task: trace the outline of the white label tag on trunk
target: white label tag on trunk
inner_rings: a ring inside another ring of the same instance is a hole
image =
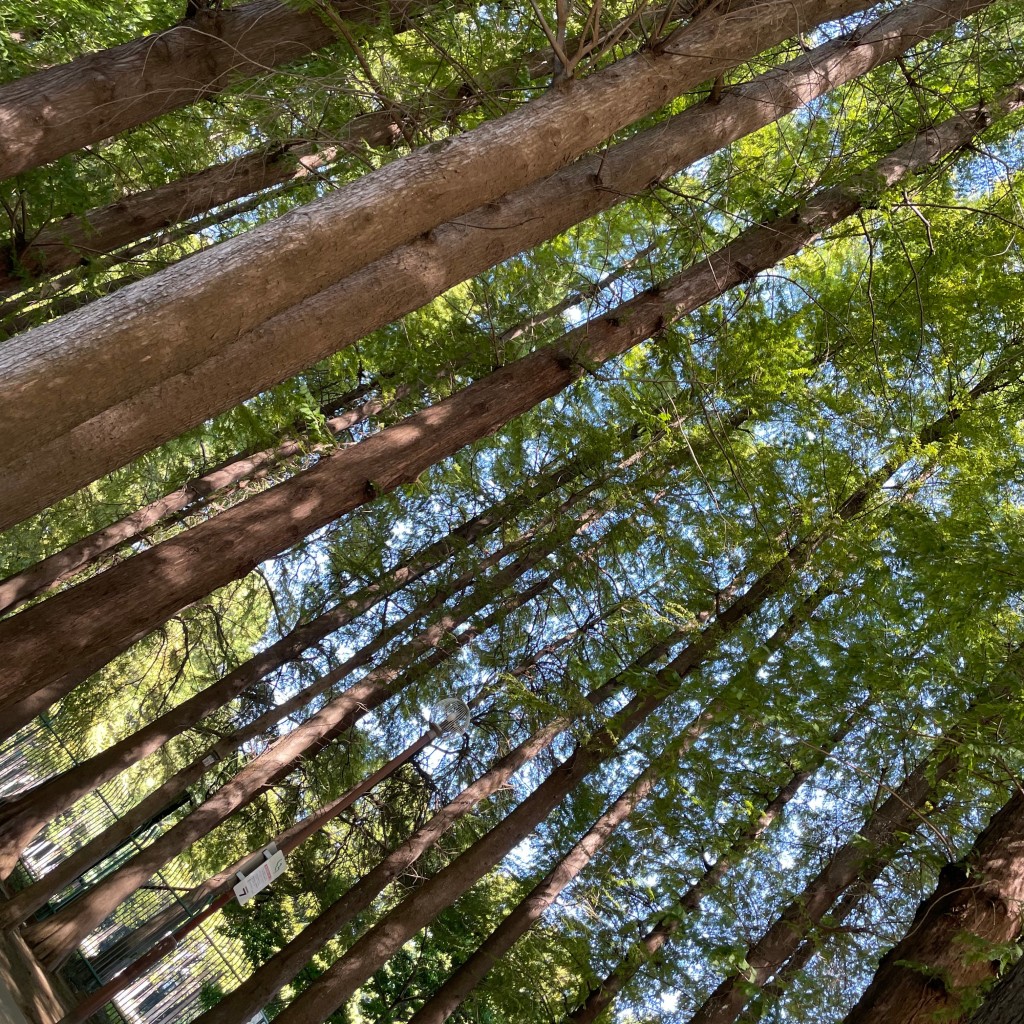
[[[240,905],[244,906],[258,893],[268,886],[286,870],[286,861],[285,854],[276,850],[272,852],[266,850],[264,862],[247,874],[241,877],[239,882],[234,886],[234,892]]]

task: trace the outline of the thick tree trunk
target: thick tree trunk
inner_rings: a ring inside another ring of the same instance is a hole
[[[243,574],[319,527],[379,495],[416,479],[420,472],[497,429],[568,386],[591,367],[623,353],[673,321],[792,254],[875,197],[881,189],[923,169],[971,140],[992,118],[1024,106],[1024,90],[1016,88],[995,103],[974,108],[928,130],[845,185],[824,190],[787,216],[748,230],[711,257],[601,317],[569,332],[563,339],[502,368],[443,401],[347,449],[327,455],[311,470],[230,510],[0,624],[0,649],[9,668],[0,696],[9,704],[43,690],[52,702],[179,609]]]
[[[277,446],[235,457],[186,483],[181,487],[111,524],[100,529],[12,576],[0,581],[0,613],[10,613],[32,598],[55,588],[108,553],[130,542],[136,541],[156,526],[185,510],[196,511],[214,500],[222,501],[243,483],[260,478],[291,460],[311,452],[328,450],[322,445],[312,445],[296,439],[287,439]],[[380,412],[385,406],[379,399],[372,399],[347,412],[329,416],[323,425],[336,436]]]
[[[474,592],[401,647],[344,692],[249,763],[209,799],[117,871],[64,910],[29,927],[24,935],[41,962],[52,968],[63,962],[79,942],[125,899],[163,865],[228,818],[321,749],[416,678],[416,673],[406,672],[425,652],[437,650],[442,660],[476,636],[473,630],[454,631],[562,544],[566,534],[554,532],[478,587]],[[592,507],[571,524],[571,534],[582,532],[604,513]],[[498,601],[499,618],[525,599],[515,593]]]
[[[22,437],[37,438],[31,456],[13,456],[3,468],[8,486],[0,497],[0,528],[25,517],[184,430],[295,373],[431,299],[453,285],[640,192],[667,175],[795,109],[899,53],[961,17],[987,5],[988,0],[925,0],[889,15],[863,36],[825,45],[774,72],[728,90],[720,102],[701,104],[596,156],[584,159],[547,179],[438,229],[240,336],[210,338],[213,354],[205,355],[162,343],[161,351],[179,353],[189,366],[176,372],[153,357],[152,321],[162,301],[186,294],[192,286],[179,285],[177,276],[206,268],[193,259],[96,304],[60,324],[41,327],[0,348],[0,404],[0,450],[19,452]],[[118,327],[130,328],[128,314],[143,319],[150,358],[145,364],[150,383],[139,376],[139,365],[114,340]],[[90,374],[101,374],[92,401],[85,398],[83,369],[77,368],[74,388],[62,384],[73,351],[87,359]],[[279,221],[296,238],[306,233],[305,212],[298,211]],[[186,317],[162,320],[179,324],[188,337],[204,339],[205,324],[224,322],[219,311],[193,331],[185,331]],[[570,136],[583,115],[574,102],[585,81],[569,92]],[[132,366],[130,398],[115,398],[125,365]],[[236,263],[233,249],[217,246],[208,257]],[[247,267],[265,280],[266,268],[246,252]],[[252,290],[232,292],[238,298],[266,291],[260,282]],[[109,360],[86,339],[86,332],[99,347],[109,342]],[[308,278],[309,257],[300,258],[302,278]],[[702,31],[708,32],[720,22],[712,18]],[[348,236],[337,252],[351,249]],[[812,5],[824,17],[827,5]],[[409,159],[427,159],[423,151]],[[75,345],[67,344],[74,327]]]
[[[699,912],[703,899],[722,884],[729,872],[758,842],[763,835],[777,820],[804,784],[812,777],[849,733],[862,720],[863,706],[853,714],[820,746],[810,748],[811,753],[805,764],[786,781],[767,804],[762,812],[745,826],[726,852],[692,885],[676,899],[672,914],[647,931],[632,946],[616,967],[605,976],[580,1005],[566,1016],[563,1024],[593,1024],[612,1003],[623,988],[647,962],[653,959],[690,916]],[[766,655],[784,646],[792,632],[777,631],[767,646]]]
[[[213,96],[241,79],[259,74],[339,41],[336,31],[317,13],[273,0],[257,0],[224,10],[203,10],[194,18],[160,32],[17,79],[0,88],[0,179],[21,173],[146,122],[162,114]],[[391,23],[399,25],[412,13],[428,5],[421,0],[394,0],[372,4],[361,0],[332,0],[331,7],[346,21],[368,24]]]
[[[798,32],[870,5],[863,0],[737,0],[738,9],[698,17],[655,50],[624,59],[567,88],[550,91],[516,111],[487,122],[461,136],[426,147],[393,162],[343,188],[124,289],[60,320],[28,332],[0,348],[0,450],[31,435],[42,446],[139,392],[196,369],[252,329],[437,226],[551,174],[638,119],[654,113],[675,96]],[[244,362],[238,362],[234,374],[249,377]],[[962,0],[958,7],[984,4],[985,0]],[[188,403],[196,412],[198,393]]]
[[[523,73],[533,81],[552,74],[550,54],[532,53],[513,66],[486,71],[474,77],[473,90],[465,96],[465,87],[434,92],[396,109],[384,109],[360,114],[332,134],[330,141],[317,144],[302,140],[261,148],[142,192],[127,195],[112,203],[44,226],[21,251],[0,251],[0,296],[15,294],[42,279],[144,239],[154,233],[201,216],[222,205],[287,184],[297,183],[335,163],[344,154],[359,153],[363,147],[389,149],[404,142],[405,132],[440,123],[474,109],[495,94],[499,95],[514,85]]]
[[[996,814],[962,862],[948,864],[942,869],[936,889],[921,905],[905,936],[882,960],[869,987],[842,1024],[924,1024],[938,1020],[956,1024],[967,1020],[973,1000],[997,975],[1000,948],[1018,939],[1024,922],[1024,794],[1019,792]],[[1022,1006],[1017,1004],[1015,1020],[1021,1020]],[[986,948],[991,949],[992,956],[983,955]]]

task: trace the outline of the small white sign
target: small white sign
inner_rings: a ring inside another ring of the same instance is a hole
[[[244,906],[258,893],[268,886],[286,870],[286,859],[284,853],[275,849],[264,851],[264,862],[244,876],[240,871],[239,876],[240,881],[234,886],[234,892],[240,905]]]

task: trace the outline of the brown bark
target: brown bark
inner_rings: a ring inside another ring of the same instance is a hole
[[[421,127],[424,122],[436,124],[476,108],[489,97],[500,94],[515,83],[523,70],[533,81],[551,74],[550,56],[532,53],[515,66],[487,71],[475,77],[473,89],[465,96],[465,88],[436,92],[395,109],[383,109],[357,115],[324,142],[295,141],[261,148],[145,191],[127,195],[110,204],[43,226],[20,251],[0,250],[0,296],[15,294],[42,279],[139,241],[156,232],[200,216],[224,204],[283,185],[298,183],[334,164],[344,153],[358,153],[363,146],[383,150],[403,143],[404,132]]]
[[[338,35],[320,15],[273,0],[257,0],[224,10],[203,10],[194,18],[160,32],[20,78],[0,87],[0,178],[10,177],[139,125],[158,116],[219,93],[233,83],[297,59],[338,41]],[[379,4],[356,0],[332,0],[332,8],[347,21],[368,24],[401,23],[408,15],[426,5],[420,0],[393,0]]]
[[[935,891],[922,902],[906,935],[882,960],[868,988],[842,1024],[926,1024],[940,1019],[955,1024],[967,1020],[975,997],[996,978],[1001,946],[1018,940],[1024,920],[1024,794],[1018,792],[994,816],[963,861],[944,866]]]
[[[566,474],[556,473],[470,521],[312,621],[299,626],[257,656],[139,730],[69,770],[0,802],[0,873],[9,874],[21,852],[44,825],[81,798],[189,728],[318,641],[443,562],[459,549],[500,525],[532,499],[539,498]],[[476,560],[471,568],[451,580],[398,621],[381,630],[345,662],[233,734],[217,742],[177,774],[181,777],[179,793],[204,773],[203,763],[211,755],[217,762],[335,685],[371,659],[422,617],[453,601],[463,590],[478,583],[480,573],[523,548],[536,535],[543,522],[524,530],[515,540]],[[557,512],[565,512],[585,494],[583,490],[562,503]],[[161,807],[169,800],[166,783],[159,788]],[[468,600],[479,604],[483,593],[478,585],[478,594]],[[114,827],[123,832],[123,822]],[[6,914],[0,909],[0,922]]]
[[[1024,106],[1024,91],[1016,88],[994,104],[972,109],[926,131],[845,185],[824,190],[788,215],[747,230],[717,253],[652,290],[566,334],[562,339],[498,370],[433,407],[424,410],[350,448],[326,456],[312,469],[230,510],[0,624],[0,649],[9,668],[0,697],[8,704],[44,690],[52,702],[180,608],[245,573],[315,529],[378,496],[416,479],[419,473],[569,386],[592,366],[619,355],[674,320],[792,254],[891,185],[961,147],[995,116]]]
[[[659,109],[674,96],[801,30],[869,5],[861,0],[742,0],[738,10],[694,19],[658,50],[627,58],[563,90],[552,90],[516,111],[487,122],[461,136],[419,149],[346,187],[124,289],[60,320],[32,330],[0,347],[0,450],[31,435],[40,447],[110,411],[121,402],[185,373],[192,377],[193,391],[185,405],[204,420],[213,413],[197,390],[208,374],[198,367],[236,345],[240,335],[313,296],[374,261],[442,224],[553,173],[630,123]],[[236,360],[233,376],[246,380],[240,391],[249,396],[260,389],[245,360]],[[177,404],[165,406],[160,427],[181,433]],[[350,322],[350,312],[332,301],[332,320]],[[277,359],[272,373],[279,381],[290,374]],[[386,295],[394,289],[387,276],[376,279]],[[155,443],[148,432],[137,441],[147,449]],[[956,7],[968,9],[984,0],[965,0]],[[433,295],[443,291],[435,269]],[[300,369],[312,361],[304,354],[299,357]],[[330,351],[340,347],[331,331]],[[112,453],[113,435],[102,446]],[[296,344],[294,336],[278,355]],[[36,462],[36,476],[47,476]],[[386,305],[393,320],[393,301]]]
[[[237,490],[239,484],[264,477],[273,470],[309,452],[326,450],[323,445],[312,445],[297,439],[286,439],[277,446],[230,459],[140,509],[68,546],[12,576],[0,581],[0,613],[10,613],[29,600],[60,585],[107,553],[139,538],[177,513],[184,511],[194,512],[215,500],[220,501]],[[336,436],[380,412],[385,404],[378,399],[371,399],[351,411],[327,417],[323,427]]]
[[[543,559],[565,540],[557,531],[535,545],[401,647],[344,692],[249,763],[209,799],[126,864],[64,910],[27,928],[25,935],[39,960],[52,968],[63,962],[85,935],[166,862],[184,850],[282,778],[412,681],[417,675],[406,670],[426,652],[435,651],[442,660],[476,636],[471,628],[454,635],[453,631]],[[590,508],[573,523],[573,534],[582,531],[604,513]],[[514,594],[499,601],[501,616],[519,603],[523,596]]]
[[[808,761],[783,784],[761,813],[746,825],[726,852],[692,885],[675,900],[672,914],[648,930],[632,946],[617,966],[604,977],[579,1006],[564,1018],[565,1024],[593,1024],[612,1003],[623,988],[647,962],[653,959],[689,916],[698,913],[704,897],[720,886],[734,865],[741,860],[775,822],[802,787],[825,762],[835,748],[861,720],[863,706],[845,721],[821,747],[813,748]],[[766,646],[765,654],[769,655],[787,643],[794,630],[776,632]]]
[[[970,1017],[970,1024],[1019,1024],[1024,1003],[1024,961],[1019,961],[993,991],[989,994],[984,1003],[974,1015]]]

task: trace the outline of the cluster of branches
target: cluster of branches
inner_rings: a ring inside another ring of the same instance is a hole
[[[53,823],[116,791],[123,810],[0,905],[0,926],[19,931],[42,965],[55,970],[169,864],[193,880],[176,901],[119,939],[119,973],[64,1019],[74,1024],[151,970],[192,930],[209,921],[244,948],[253,972],[197,1018],[204,1024],[239,1024],[266,1008],[281,1020],[599,1020],[627,1011],[718,1024],[793,1013],[848,1022],[1001,1019],[1021,972],[981,1003],[1015,953],[1024,920],[1019,533],[1024,300],[1010,275],[1019,267],[1020,6],[1006,0],[907,0],[875,10],[860,0],[736,0],[662,7],[448,8],[426,3],[318,3],[307,9],[256,0],[224,9],[189,8],[180,24],[61,63],[46,60],[0,87],[0,168],[11,235],[0,269],[9,336],[0,347],[0,524],[10,569],[0,586],[0,737],[14,750],[43,713],[76,752],[65,772],[38,764],[0,804],[0,868],[5,878]],[[233,883],[270,841],[290,857],[287,878],[249,908],[231,906]],[[441,722],[417,727],[418,707],[454,693],[465,699],[475,723],[466,738],[440,744]],[[161,132],[184,138],[207,121],[187,172],[151,151]],[[147,181],[110,174],[136,147]]]

